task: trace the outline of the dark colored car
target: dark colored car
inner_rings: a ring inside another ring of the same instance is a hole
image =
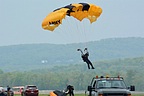
[[[21,94],[23,96],[38,96],[39,95],[39,91],[36,85],[26,85],[23,90]]]

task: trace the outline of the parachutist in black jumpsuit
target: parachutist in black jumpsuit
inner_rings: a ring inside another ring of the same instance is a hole
[[[88,59],[89,53],[86,47],[84,50],[85,54],[83,53],[81,49],[77,49],[77,51],[81,51],[81,56],[84,62],[86,62],[88,66],[88,69],[90,69],[90,64],[93,70],[94,69],[95,69],[92,64],[90,60]]]
[[[74,91],[73,93],[74,87],[72,85],[68,85],[67,87],[68,93],[66,93],[70,95],[68,96],[74,96]]]
[[[8,96],[12,95],[10,93],[10,89],[11,89],[8,85],[7,87],[7,96]]]

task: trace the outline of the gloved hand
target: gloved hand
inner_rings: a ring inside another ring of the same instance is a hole
[[[77,51],[80,51],[80,49],[77,49]]]

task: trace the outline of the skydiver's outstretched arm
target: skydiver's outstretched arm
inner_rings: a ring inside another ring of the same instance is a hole
[[[83,56],[83,53],[81,49],[77,49],[77,51],[80,51]]]

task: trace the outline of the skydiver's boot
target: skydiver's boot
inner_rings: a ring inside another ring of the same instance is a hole
[[[92,69],[96,69],[93,67],[92,65]]]

